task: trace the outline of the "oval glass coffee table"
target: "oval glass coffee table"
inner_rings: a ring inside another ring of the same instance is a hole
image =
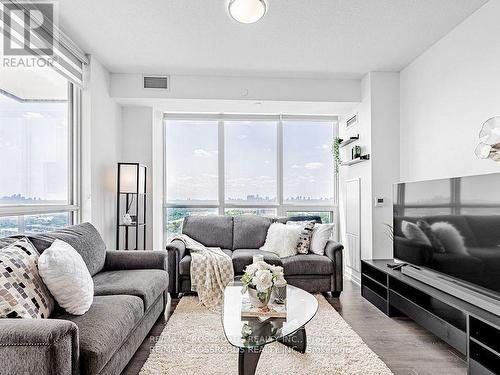
[[[315,297],[302,289],[287,285],[287,318],[269,318],[263,321],[258,318],[241,318],[241,308],[243,296],[241,292],[243,286],[238,281],[230,284],[225,288],[222,320],[225,335],[230,344],[239,349],[239,358],[238,367],[239,375],[254,375],[260,355],[265,345],[277,341],[297,351],[304,353],[306,349],[306,335],[305,326],[316,314],[318,307],[318,303]]]

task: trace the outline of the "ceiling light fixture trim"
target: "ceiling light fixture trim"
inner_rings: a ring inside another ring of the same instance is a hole
[[[268,8],[267,0],[230,0],[228,4],[228,12],[231,17],[238,22],[246,24],[254,23],[262,19],[267,12]]]

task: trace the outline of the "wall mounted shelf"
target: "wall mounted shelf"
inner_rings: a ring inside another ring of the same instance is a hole
[[[346,146],[358,140],[359,140],[359,134],[355,136],[353,136],[347,139],[342,141],[339,146],[341,148]]]
[[[366,154],[354,159],[344,162],[341,163],[341,166],[350,166],[370,159],[370,154]]]

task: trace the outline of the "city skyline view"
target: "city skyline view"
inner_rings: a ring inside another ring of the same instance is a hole
[[[0,92],[0,160],[9,162],[2,162],[0,166],[0,173],[4,176],[10,176],[0,182],[0,203],[8,204],[21,203],[39,203],[43,202],[66,203],[68,194],[68,145],[67,102],[20,101]]]
[[[224,125],[224,170],[225,202],[275,202],[278,192],[277,175],[278,171],[277,136],[277,122],[226,121]],[[218,201],[219,168],[218,121],[166,121],[167,202],[182,202],[212,203]],[[322,203],[334,200],[334,185],[333,158],[331,154],[331,144],[333,137],[333,124],[327,122],[293,121],[283,123],[283,192],[284,202],[299,202],[304,201]]]

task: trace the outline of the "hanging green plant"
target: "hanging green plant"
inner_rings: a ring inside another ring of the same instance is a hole
[[[340,152],[340,144],[342,143],[342,139],[340,137],[336,137],[333,142],[332,149],[333,156],[334,158],[334,169],[335,173],[339,173],[339,167],[341,163]]]

